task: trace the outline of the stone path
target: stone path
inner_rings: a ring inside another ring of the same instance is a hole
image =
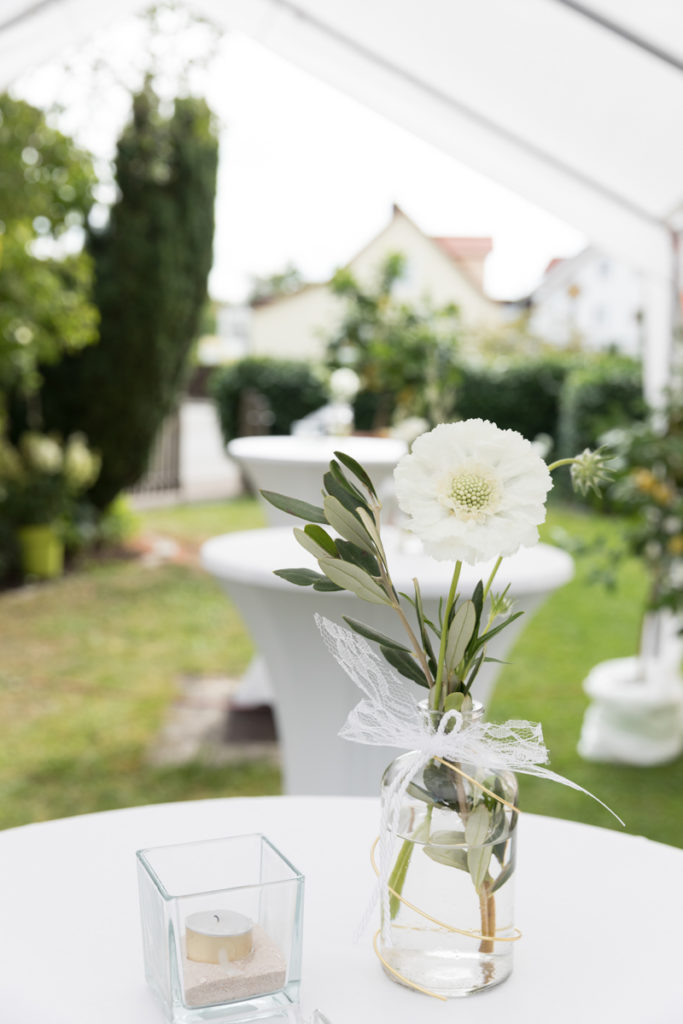
[[[175,765],[196,761],[216,765],[260,760],[279,765],[280,757],[271,708],[264,706],[231,708],[231,702],[241,680],[228,677],[183,677],[180,681],[179,695],[167,711],[166,719],[147,756],[149,763],[156,765]],[[151,569],[168,562],[176,564],[199,565],[197,548],[168,537],[150,533],[139,537],[136,546],[142,563]]]
[[[269,708],[230,710],[230,702],[240,680],[225,677],[203,678],[186,677],[181,680],[181,689],[178,697],[168,710],[166,719],[159,734],[148,752],[148,762],[155,765],[177,765],[192,760],[214,765],[258,760],[280,765],[279,749]]]

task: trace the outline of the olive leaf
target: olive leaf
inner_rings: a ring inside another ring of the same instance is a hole
[[[367,489],[373,497],[378,498],[371,479],[365,470],[357,461],[347,454],[340,451],[335,451],[334,455],[348,470],[356,476]]]
[[[294,528],[293,533],[296,540],[302,547],[316,558],[325,557],[329,557],[329,553],[327,549],[323,547],[307,533],[303,530],[298,528]]]
[[[425,676],[423,671],[419,666],[410,653],[405,653],[393,647],[381,646],[380,650],[386,661],[402,675],[419,685],[429,688],[429,684]]]
[[[485,805],[481,802],[470,812],[465,827],[465,835],[468,846],[467,855],[468,868],[475,888],[478,892],[486,877],[492,853],[491,845],[482,845],[488,836],[490,822],[489,813]]]
[[[367,507],[366,502],[355,488],[351,488],[345,482],[341,482],[330,470],[323,475],[323,486],[328,495],[334,497],[357,519],[356,512],[357,507]]]
[[[347,562],[351,563],[358,566],[372,576],[377,578],[380,574],[380,569],[376,558],[370,553],[364,550],[357,545],[350,541],[338,540],[336,546],[337,549],[336,556]]]
[[[326,577],[310,569],[306,568],[296,568],[292,569],[287,569],[275,570],[273,574],[291,583],[300,586],[310,586],[320,581],[325,581]]]
[[[468,858],[468,852],[464,849],[450,849],[447,847],[428,845],[423,848],[425,853],[429,858],[438,863],[461,870],[469,871]]]
[[[277,508],[287,513],[314,523],[327,524],[327,520],[323,509],[301,500],[274,492],[266,490],[261,490],[260,493],[264,499]]]
[[[386,635],[348,616],[343,616],[344,620],[349,626],[354,631],[365,638],[373,641],[384,647],[391,648],[405,652],[410,653],[409,649]]]
[[[328,495],[323,499],[324,512],[330,525],[344,538],[351,541],[364,550],[373,553],[373,543],[359,519],[340,502],[336,497]]]
[[[326,557],[319,559],[319,566],[326,577],[344,589],[349,590],[357,596],[371,603],[385,605],[391,605],[391,601],[377,583],[363,569],[342,560]]]
[[[457,609],[448,630],[445,660],[445,665],[449,674],[454,671],[456,667],[462,660],[472,637],[476,621],[476,611],[472,600],[466,600]]]
[[[309,524],[304,527],[304,532],[315,541],[318,545],[322,547],[334,558],[337,554],[335,541],[329,535],[320,525]]]

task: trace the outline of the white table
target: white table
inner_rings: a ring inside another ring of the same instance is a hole
[[[274,841],[306,877],[302,1005],[307,1017],[318,1007],[336,1024],[433,1024],[460,1019],[470,1024],[599,1024],[680,1024],[683,1004],[679,908],[683,905],[683,851],[612,831],[522,813],[520,824],[515,917],[524,937],[516,944],[514,973],[503,985],[453,1005],[408,991],[385,978],[369,944],[374,925],[357,945],[351,939],[373,884],[368,852],[377,829],[378,803],[375,799],[270,797],[169,804],[114,811],[31,825],[0,833],[0,1017],[11,1024],[163,1024],[163,1017],[144,982],[134,853],[137,848],[261,831]]]
[[[393,468],[407,449],[405,442],[390,438],[358,436],[326,436],[314,437],[282,435],[242,437],[232,440],[227,447],[228,454],[237,461],[255,490],[265,489],[292,496],[320,506],[322,478],[335,451],[339,450],[359,461],[369,473],[381,498],[391,501]],[[291,523],[291,517],[266,502],[258,495],[270,526],[278,526]]]
[[[274,706],[282,750],[285,792],[296,794],[370,795],[378,791],[380,775],[393,755],[390,750],[349,743],[336,736],[352,707],[359,701],[360,692],[326,650],[314,621],[314,611],[341,623],[344,615],[354,617],[402,640],[401,627],[391,609],[366,603],[349,593],[322,593],[290,584],[273,574],[274,569],[303,566],[317,568],[315,561],[294,539],[291,527],[239,532],[213,538],[202,547],[201,561],[234,600],[265,663],[274,694]],[[573,560],[562,550],[542,544],[504,560],[496,581],[501,590],[509,582],[516,607],[526,613],[493,639],[488,654],[503,659],[530,616],[553,591],[573,577]],[[438,615],[438,600],[448,592],[453,565],[423,555],[412,537],[406,550],[397,531],[385,531],[386,549],[396,589],[411,594],[413,576],[419,578],[427,615]],[[500,666],[490,662],[482,667],[473,692],[486,706]],[[470,594],[480,576],[487,577],[492,565],[463,568],[460,584],[461,593]],[[420,698],[427,693],[415,687]]]

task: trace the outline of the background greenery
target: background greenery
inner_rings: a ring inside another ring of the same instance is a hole
[[[0,825],[4,826],[120,806],[212,796],[278,792],[278,770],[264,764],[209,766],[193,763],[177,768],[152,768],[145,754],[156,734],[182,675],[239,674],[250,659],[251,647],[237,612],[210,577],[191,565],[146,568],[138,559],[91,564],[53,583],[0,594],[0,640],[3,650],[0,681]],[[683,760],[653,769],[582,762],[575,750],[586,700],[580,685],[591,666],[601,659],[635,653],[645,578],[640,562],[629,560],[620,567],[619,587],[612,593],[586,583],[581,567],[574,581],[554,594],[528,625],[502,673],[490,711],[491,718],[526,717],[542,721],[553,767],[596,793],[625,818],[628,831],[683,847],[680,795],[683,785]],[[139,515],[140,529],[174,537],[190,549],[215,533],[263,525],[262,516],[254,501],[242,501],[160,509]],[[546,781],[521,779],[523,809],[619,828],[606,812],[587,797]],[[590,541],[600,532],[612,540],[623,530],[623,521],[561,507],[552,509],[544,532],[547,539],[559,526]]]

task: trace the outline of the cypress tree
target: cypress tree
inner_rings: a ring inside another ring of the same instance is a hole
[[[213,119],[205,102],[195,98],[177,99],[171,117],[162,117],[156,97],[148,84],[133,100],[133,118],[119,141],[116,160],[116,177],[119,193],[105,230],[90,235],[90,246],[95,266],[95,301],[101,316],[99,343],[67,359],[47,373],[42,403],[46,426],[66,434],[81,429],[102,458],[102,471],[90,497],[102,508],[124,488],[133,484],[143,474],[158,430],[176,402],[185,377],[190,349],[197,335],[211,267],[218,146]]]

